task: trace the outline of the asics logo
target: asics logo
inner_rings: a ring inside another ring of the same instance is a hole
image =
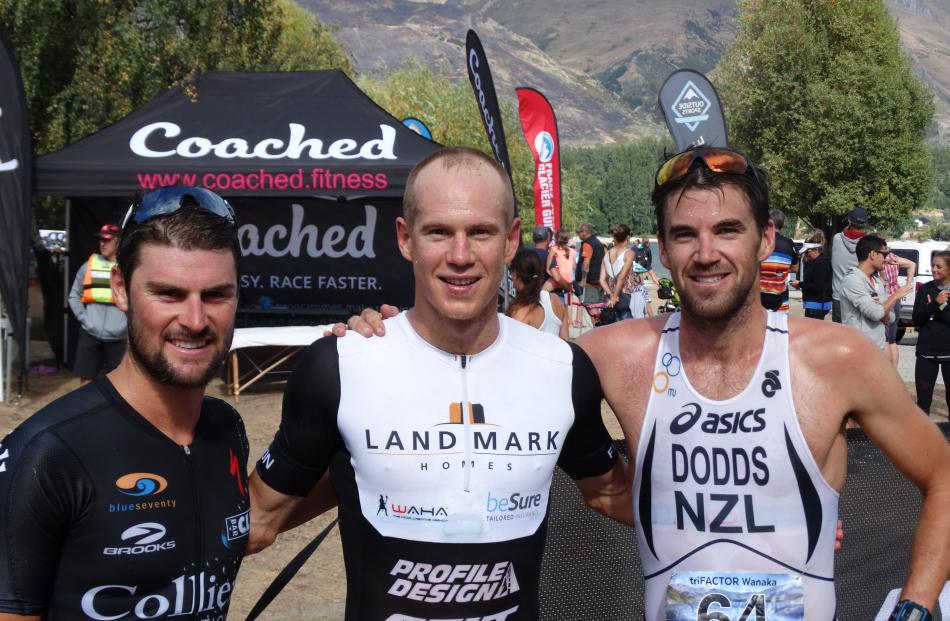
[[[670,432],[675,435],[680,435],[690,430],[702,418],[703,420],[699,427],[702,432],[709,434],[721,434],[752,433],[761,431],[766,428],[765,408],[753,408],[722,413],[706,412],[704,417],[702,407],[697,403],[689,403],[683,406],[684,410],[673,419],[670,424]]]

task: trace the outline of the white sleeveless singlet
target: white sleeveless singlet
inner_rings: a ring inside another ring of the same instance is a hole
[[[801,432],[793,403],[789,371],[787,315],[769,312],[763,352],[749,384],[735,397],[717,402],[701,396],[689,383],[679,354],[679,313],[669,314],[657,352],[652,390],[638,445],[634,497],[639,549],[646,586],[646,620],[655,621],[695,620],[720,611],[730,618],[777,618],[801,621],[827,621],[836,618],[833,573],[838,494],[824,479]]]
[[[540,331],[550,333],[556,335],[560,335],[561,323],[553,309],[552,303],[550,298],[551,294],[545,290],[541,290],[539,298],[539,302],[544,311],[544,320],[538,328]]]

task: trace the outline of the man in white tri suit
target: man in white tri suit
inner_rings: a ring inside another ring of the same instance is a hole
[[[445,147],[418,163],[407,180],[402,217],[397,219],[396,236],[402,256],[412,263],[415,287],[413,308],[386,321],[384,338],[351,337],[319,339],[303,353],[285,391],[280,428],[248,484],[253,508],[248,550],[270,544],[276,535],[319,513],[328,505],[317,484],[328,467],[338,502],[347,584],[346,621],[410,621],[464,619],[471,621],[534,621],[538,616],[537,596],[547,519],[548,497],[555,464],[572,476],[590,506],[632,524],[627,467],[618,459],[602,419],[600,383],[589,357],[579,347],[497,313],[496,294],[505,266],[517,251],[520,227],[507,174],[491,157],[470,148]],[[541,395],[523,388],[544,382],[551,386]]]
[[[760,307],[757,266],[772,253],[776,229],[769,219],[768,192],[760,171],[743,155],[723,149],[700,148],[677,154],[659,169],[653,194],[661,257],[682,297],[682,312],[643,321],[626,321],[590,332],[577,341],[595,362],[606,398],[623,427],[636,473],[633,504],[646,587],[647,620],[745,619],[772,618],[821,621],[835,619],[833,562],[838,496],[846,477],[847,449],[844,424],[851,417],[925,495],[913,546],[909,573],[892,620],[926,620],[950,571],[950,447],[936,427],[916,406],[890,363],[862,333],[837,324],[770,313]]]

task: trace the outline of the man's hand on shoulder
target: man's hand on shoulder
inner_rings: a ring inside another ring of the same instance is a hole
[[[385,336],[384,320],[393,317],[399,313],[399,308],[386,304],[382,304],[379,311],[372,308],[364,308],[360,314],[352,316],[347,320],[346,324],[338,322],[325,331],[323,336],[334,335],[340,337],[344,336],[349,328],[367,338],[374,336]]]

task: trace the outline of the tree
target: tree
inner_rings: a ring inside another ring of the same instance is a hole
[[[231,0],[204,3],[191,0],[0,0],[0,27],[6,31],[19,59],[30,112],[34,148],[39,154],[56,150],[122,117],[164,90],[186,82],[200,70],[298,70],[337,67],[352,70],[348,55],[323,26],[291,0]]]
[[[641,141],[567,150],[561,155],[565,178],[575,180],[583,191],[576,214],[586,216],[576,223],[590,222],[600,234],[604,234],[611,225],[622,223],[628,224],[635,235],[654,233],[656,224],[650,197],[654,182],[653,176],[665,150],[670,150],[670,142],[647,137]]]
[[[933,201],[933,207],[943,212],[943,216],[945,220],[950,220],[950,148],[944,147],[934,149],[934,161],[935,177]]]
[[[474,147],[490,154],[491,147],[483,127],[478,107],[467,78],[453,81],[446,77],[451,71],[445,67],[435,69],[422,65],[419,61],[410,59],[394,70],[388,71],[381,77],[361,77],[359,86],[379,105],[397,118],[416,117],[425,123],[432,133],[435,141],[445,145]],[[515,112],[514,93],[507,97],[505,92],[498,91],[514,183],[515,195],[522,223],[522,232],[529,232],[534,226],[534,161],[525,141]]]
[[[33,147],[37,155],[55,151],[116,121],[166,89],[190,82],[199,71],[208,69],[289,71],[336,68],[353,71],[347,51],[333,39],[331,33],[305,10],[289,0],[230,0],[201,3],[191,0],[0,0],[0,28],[6,32],[18,58],[28,104]],[[38,223],[49,228],[60,228],[60,200],[41,198],[35,201]]]
[[[718,81],[733,142],[767,170],[773,206],[799,216],[828,235],[840,229],[843,217],[854,207],[865,207],[874,227],[889,228],[907,220],[911,211],[924,205],[930,196],[933,177],[931,152],[924,143],[925,132],[933,116],[933,97],[915,76],[900,48],[897,28],[882,0],[740,0],[739,32],[719,65]]]

